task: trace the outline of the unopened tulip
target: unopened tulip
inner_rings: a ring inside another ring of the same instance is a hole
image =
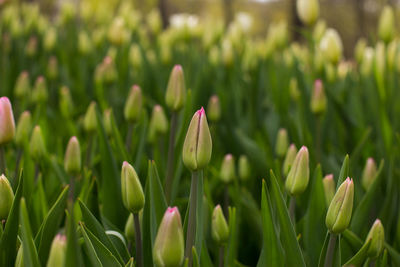
[[[304,24],[309,25],[313,24],[317,19],[319,14],[319,5],[318,0],[297,0],[297,13],[300,19]]]
[[[285,156],[285,152],[286,153],[289,146],[289,140],[287,130],[283,128],[279,129],[276,140],[275,149],[276,154],[280,157],[281,157]]]
[[[110,107],[109,109],[105,109],[103,113],[103,122],[105,131],[108,136],[110,136],[112,133],[112,117],[113,115],[112,110]]]
[[[325,20],[318,20],[314,28],[313,33],[313,38],[316,43],[319,43],[325,32],[327,27],[326,24]]]
[[[336,188],[334,179],[333,174],[328,174],[322,179],[323,183],[325,198],[327,206],[328,208],[335,194],[335,192]]]
[[[390,42],[394,35],[395,25],[395,18],[393,8],[390,6],[386,5],[383,9],[380,16],[378,30],[379,37],[386,43]]]
[[[84,119],[84,128],[86,132],[93,132],[96,130],[97,126],[96,106],[96,102],[91,102],[86,112]]]
[[[48,90],[45,78],[42,76],[40,76],[36,79],[35,84],[32,93],[32,100],[36,103],[42,103],[47,101],[48,97]]]
[[[65,117],[66,118],[70,118],[73,112],[73,107],[74,107],[70,91],[68,87],[64,86],[63,85],[60,89],[59,94],[60,95],[59,102],[59,107],[61,115]]]
[[[234,180],[236,176],[235,171],[235,163],[232,154],[225,155],[225,156],[221,166],[220,173],[221,180],[226,183],[228,183]]]
[[[132,166],[128,162],[124,161],[123,164],[121,174],[121,181],[122,197],[123,203],[126,209],[132,213],[138,213],[144,206],[145,200],[143,190],[138,176],[136,172]]]
[[[23,71],[18,77],[16,83],[15,82],[14,92],[15,96],[19,99],[21,99],[25,98],[30,94],[31,88],[29,77],[29,73],[27,71]]]
[[[379,257],[384,248],[385,239],[384,228],[380,220],[376,219],[368,234],[366,239],[365,242],[367,242],[371,239],[371,243],[368,250],[368,257],[375,259]]]
[[[54,267],[63,266],[65,261],[66,255],[67,240],[65,235],[57,234],[59,235],[56,235],[52,242],[51,246],[47,263],[46,267]]]
[[[134,122],[138,121],[142,110],[142,102],[143,102],[142,98],[142,93],[140,87],[137,85],[133,85],[131,89],[127,100],[125,106],[124,110],[124,114],[125,120],[129,121],[130,122]]]
[[[248,159],[247,156],[243,155],[242,154],[239,158],[239,178],[244,181],[250,178],[251,172],[250,164]]]
[[[338,33],[335,29],[329,28],[331,29],[327,29],[323,37],[320,42],[320,49],[324,56],[327,61],[333,64],[337,64],[340,60],[342,57],[343,49],[343,45],[340,37]]]
[[[366,162],[365,166],[362,173],[362,185],[364,189],[364,190],[368,191],[368,190],[374,181],[376,177],[377,171],[377,167],[375,162],[373,158],[368,158]]]
[[[162,135],[167,133],[168,129],[168,120],[163,109],[160,105],[155,105],[153,108],[152,114],[149,126],[149,140],[150,142],[154,142],[157,136],[157,135],[161,134]]]
[[[318,79],[318,80],[315,81],[314,86],[312,93],[311,100],[311,110],[315,115],[319,115],[323,114],[326,110],[327,100],[325,93],[324,88],[322,81]]]
[[[211,229],[213,239],[220,245],[221,245],[225,244],[228,240],[229,236],[229,228],[220,205],[217,205],[214,209],[212,216]]]
[[[8,180],[3,173],[0,177],[0,221],[8,219],[7,218],[10,210],[14,199],[14,194],[12,190],[11,186]]]
[[[38,126],[38,125],[34,127],[31,137],[30,142],[30,154],[33,159],[37,162],[42,159],[46,154],[46,149],[44,140],[40,126]]]
[[[309,169],[309,155],[307,147],[303,146],[298,152],[286,179],[285,186],[286,190],[292,195],[296,195],[300,194],[304,192],[308,185],[310,172]]]
[[[135,237],[134,219],[133,215],[131,212],[130,214],[127,221],[125,225],[124,233],[128,240],[133,241],[134,241]]]
[[[47,71],[46,69],[47,76],[50,80],[54,80],[58,75],[58,62],[56,57],[55,56],[51,56],[53,57],[50,57],[47,65]]]
[[[287,176],[292,165],[296,157],[297,153],[298,152],[296,147],[295,144],[291,144],[288,149],[286,156],[283,163],[283,173],[286,177]]]
[[[367,77],[371,75],[372,70],[374,62],[374,57],[375,53],[373,48],[371,47],[366,47],[364,53],[362,61],[361,60],[360,72],[363,77]]]
[[[214,96],[211,96],[208,103],[207,110],[208,117],[210,121],[215,122],[219,121],[219,120],[221,116],[221,110],[220,103],[219,99],[217,95],[212,95]]]
[[[16,143],[19,147],[23,146],[24,143],[28,141],[32,125],[31,119],[31,115],[29,111],[24,111],[20,116],[17,124],[15,138]]]
[[[0,97],[0,145],[2,145],[9,142],[13,140],[15,133],[15,124],[12,107],[10,102],[8,98],[6,97]]]
[[[179,111],[183,106],[185,100],[186,90],[183,70],[181,66],[182,65],[175,65],[170,75],[168,84],[166,92],[166,103],[169,108],[174,111]]]
[[[74,135],[69,141],[67,147],[64,159],[64,167],[67,173],[74,175],[80,172],[81,168],[81,154],[80,145],[78,140]]]
[[[360,65],[362,61],[364,56],[365,50],[367,47],[367,41],[363,38],[362,38],[357,41],[354,51],[355,57],[355,58]]]

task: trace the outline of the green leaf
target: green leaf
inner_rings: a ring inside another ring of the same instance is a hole
[[[191,266],[195,267],[199,267],[201,266],[199,260],[199,259],[196,248],[194,246],[192,247],[193,265]]]
[[[343,162],[338,179],[336,187],[336,191],[339,187],[349,175],[349,169],[350,165],[349,160],[349,155],[346,155]]]
[[[357,253],[356,255],[355,255],[344,264],[344,266],[361,266],[363,263],[368,257],[368,251],[372,241],[371,239],[366,243],[365,243]]]
[[[377,262],[377,265],[375,266],[382,267],[387,267],[388,265],[388,253],[387,249],[384,249],[384,250],[381,257],[380,258]]]
[[[81,248],[78,242],[78,238],[76,228],[74,216],[74,214],[67,211],[66,212],[66,224],[67,245],[66,252],[65,265],[63,266],[71,266],[84,267],[82,256]]]
[[[328,231],[327,232],[325,238],[320,254],[319,258],[318,267],[324,267],[325,263],[325,259],[328,246],[329,239],[330,235]]]
[[[196,206],[197,204],[196,211],[196,228],[195,241],[195,245],[198,255],[201,255],[201,250],[203,242],[202,243],[203,237],[204,218],[203,199],[204,195],[203,180],[203,172],[202,169],[199,173],[197,181],[197,195]]]
[[[233,266],[235,260],[237,256],[237,252],[238,234],[237,230],[238,226],[236,216],[236,208],[234,207],[229,207],[229,224],[228,222],[229,230],[229,238],[226,250],[224,262],[225,262],[225,266]]]

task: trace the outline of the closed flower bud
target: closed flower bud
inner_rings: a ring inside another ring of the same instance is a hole
[[[27,71],[23,71],[18,77],[16,83],[15,82],[14,92],[15,96],[20,99],[27,98],[25,97],[29,96],[31,88],[29,77],[29,73]]]
[[[0,145],[2,145],[9,142],[13,140],[15,133],[15,123],[11,104],[8,98],[6,97],[0,97]]]
[[[112,133],[112,119],[113,113],[111,108],[104,110],[103,115],[103,122],[105,131],[108,136],[110,136]]]
[[[58,75],[58,62],[56,57],[52,56],[53,57],[50,57],[48,62],[47,69],[47,76],[50,80],[54,80]]]
[[[143,99],[141,89],[138,85],[133,85],[131,89],[127,100],[125,104],[124,113],[125,120],[126,120],[130,122],[134,122],[138,121],[139,118],[142,110],[142,105]]]
[[[363,58],[362,59],[360,68],[360,72],[363,77],[367,77],[371,74],[374,62],[374,55],[375,53],[373,48],[371,47],[367,47],[364,52]]]
[[[73,175],[74,175],[80,172],[81,168],[81,154],[80,145],[78,139],[74,136],[72,137],[71,137],[68,143],[65,155],[64,162],[64,167],[67,173]]]
[[[319,115],[323,114],[326,110],[327,100],[324,90],[324,87],[322,81],[318,79],[318,80],[315,81],[313,90],[311,98],[311,110],[315,115]]]
[[[163,109],[161,105],[155,105],[153,108],[152,114],[149,127],[149,140],[150,142],[154,142],[158,135],[162,135],[167,133],[168,129],[168,120]]]
[[[80,31],[78,37],[78,49],[81,54],[84,55],[88,54],[92,49],[92,44],[91,40],[88,35],[85,31]]]
[[[338,33],[335,29],[329,28],[325,33],[320,43],[320,49],[324,56],[326,60],[333,64],[337,64],[340,60],[342,57],[343,49],[343,45],[340,37]]]
[[[319,5],[318,0],[297,0],[297,13],[300,19],[304,24],[309,25],[313,24],[316,20],[318,18],[319,12]]]
[[[233,158],[232,154],[226,154],[224,158],[221,166],[220,173],[220,177],[223,182],[228,183],[234,180],[236,176],[235,171],[235,167],[234,156]]]
[[[385,42],[389,42],[393,38],[395,27],[394,29],[395,21],[394,12],[392,7],[387,5],[383,8],[383,9],[380,16],[378,30],[379,37]]]
[[[212,141],[207,121],[206,115],[203,108],[200,108],[193,116],[188,129],[183,146],[182,158],[184,163],[186,167],[192,171],[200,170],[207,166],[211,158],[212,148]]]
[[[207,110],[208,117],[210,121],[215,122],[219,121],[219,120],[221,116],[221,110],[220,103],[219,99],[217,95],[212,95],[214,96],[211,96],[208,103]]]
[[[60,94],[59,103],[59,107],[61,115],[66,118],[70,118],[72,116],[72,112],[74,107],[72,99],[69,88],[65,86],[61,86],[59,94]]]
[[[368,250],[368,257],[372,259],[374,259],[378,258],[382,251],[383,250],[385,241],[384,228],[380,220],[376,219],[373,225],[368,234],[365,242],[367,242],[371,239],[371,243]]]
[[[3,173],[0,177],[0,221],[8,219],[7,218],[10,210],[14,199],[14,194],[12,190],[11,186],[8,180]]]
[[[44,140],[40,126],[38,126],[38,125],[34,127],[31,137],[30,142],[30,154],[31,156],[36,162],[40,160],[44,157],[46,153],[46,149],[45,145]]]
[[[229,229],[227,223],[220,205],[217,205],[214,209],[212,216],[211,229],[212,234],[212,238],[220,245],[221,245],[225,244],[228,240],[229,236]]]
[[[129,52],[129,60],[133,67],[138,68],[141,66],[142,62],[142,55],[140,49],[140,48],[137,44],[133,43],[130,47]]]
[[[299,100],[301,93],[298,87],[298,84],[297,79],[293,78],[292,77],[289,83],[289,91],[291,99],[295,101]]]
[[[168,107],[174,111],[179,111],[183,106],[185,99],[186,90],[183,70],[181,66],[182,65],[175,65],[170,75],[168,84],[166,92],[166,103]]]
[[[283,163],[283,173],[286,177],[287,176],[296,157],[297,152],[298,152],[296,147],[295,144],[291,144],[288,149],[286,156]]]
[[[389,71],[393,71],[395,63],[396,55],[398,53],[400,53],[398,47],[399,47],[399,43],[396,38],[388,44],[387,49],[387,63],[388,69]]]
[[[362,62],[364,56],[365,50],[367,47],[367,41],[363,38],[362,38],[357,41],[357,42],[354,50],[355,58],[359,64]]]
[[[250,179],[251,171],[250,164],[248,159],[247,156],[243,155],[242,154],[239,158],[239,178],[244,181],[245,179],[246,181],[249,177]]]
[[[366,162],[365,166],[362,173],[362,185],[364,189],[364,190],[368,191],[368,190],[374,181],[376,177],[377,171],[377,167],[375,162],[373,158],[368,158]]]
[[[44,37],[43,44],[45,50],[47,51],[51,51],[54,47],[56,43],[57,39],[57,32],[55,28],[54,27],[50,27],[46,32]]]
[[[309,170],[309,155],[307,147],[303,146],[302,147],[297,154],[295,158],[286,180],[285,185],[286,190],[292,195],[297,195],[303,193],[307,187],[309,180],[310,171]]]
[[[44,77],[43,76],[40,76],[36,79],[35,84],[32,93],[32,99],[34,103],[42,103],[47,101],[48,97],[48,93],[46,81]]]
[[[124,161],[123,164],[121,174],[121,181],[122,197],[123,203],[126,209],[132,213],[138,213],[144,206],[145,200],[143,190],[138,176],[136,172],[132,166],[128,162]]]
[[[28,57],[32,57],[36,55],[37,51],[38,41],[36,36],[31,36],[28,41],[25,47],[25,53]]]
[[[86,132],[93,132],[96,130],[97,126],[96,107],[96,102],[92,101],[89,106],[86,112],[84,119],[84,128]]]
[[[328,174],[322,179],[323,183],[325,198],[327,206],[328,208],[335,194],[335,192],[336,188],[334,179],[333,174]]]
[[[276,140],[275,149],[276,154],[280,157],[283,157],[287,151],[289,144],[289,140],[287,130],[283,128],[279,129]]]
[[[64,235],[60,234],[56,235],[52,242],[51,246],[47,263],[46,267],[52,267],[63,266],[65,261],[66,255],[66,249],[67,243],[66,236]]]
[[[313,38],[316,43],[319,43],[325,32],[327,27],[326,24],[327,23],[323,20],[318,20],[314,28],[313,33]]]
[[[375,49],[374,66],[374,70],[375,78],[377,82],[379,95],[381,98],[385,98],[384,83],[385,83],[386,63],[386,53],[385,44],[382,42],[378,42],[376,45]]]
[[[134,218],[132,213],[131,212],[126,223],[124,231],[125,235],[126,236],[128,240],[133,241],[135,240],[135,235],[134,222]]]
[[[16,129],[15,139],[16,143],[19,147],[23,146],[24,143],[28,141],[32,125],[31,120],[31,115],[29,111],[25,111],[20,115]]]
[[[338,234],[342,233],[348,226],[350,222],[352,213],[354,193],[354,185],[352,179],[348,178],[340,185],[337,191],[332,200],[329,206],[326,217],[326,225],[328,229],[331,233]]]

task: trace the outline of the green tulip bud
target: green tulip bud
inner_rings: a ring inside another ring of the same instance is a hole
[[[140,48],[137,44],[133,43],[130,47],[129,52],[129,60],[133,67],[138,68],[141,66],[142,62],[142,55],[140,49]]]
[[[29,111],[25,111],[20,115],[16,129],[15,139],[16,143],[19,147],[22,147],[24,143],[28,141],[32,125],[31,120],[31,115]]]
[[[251,173],[251,169],[249,161],[247,157],[248,156],[242,155],[239,158],[239,178],[244,181],[250,178]]]
[[[0,221],[8,219],[7,218],[10,210],[14,199],[14,194],[12,190],[11,186],[8,180],[3,173],[0,177]]]
[[[384,248],[385,238],[384,232],[384,228],[380,220],[376,219],[368,234],[366,239],[365,242],[367,242],[371,239],[371,243],[368,250],[368,255],[371,259],[375,259],[379,257]]]
[[[184,258],[184,239],[180,213],[177,207],[168,208],[164,215],[159,227],[155,241],[153,251],[153,258],[156,266],[161,267],[177,267],[181,266]]]
[[[46,154],[46,149],[44,140],[40,126],[36,125],[33,130],[30,141],[30,154],[33,159],[37,162],[41,160]]]
[[[367,41],[363,38],[362,38],[357,41],[354,51],[356,61],[360,64],[362,61],[364,56],[365,50],[367,47]]]
[[[372,47],[369,47],[365,48],[364,54],[362,59],[360,68],[360,72],[362,76],[367,77],[371,74],[374,61],[374,55],[375,53],[373,48]]]
[[[337,64],[340,60],[342,57],[343,49],[343,45],[340,37],[338,33],[335,29],[330,28],[328,29],[327,29],[320,43],[320,49],[324,56],[326,60],[333,64]]]
[[[325,196],[327,206],[328,208],[335,194],[335,192],[336,188],[333,174],[327,174],[323,179],[323,184]]]
[[[388,70],[393,71],[395,63],[396,55],[398,52],[399,42],[395,39],[388,44],[387,49],[387,62]]]
[[[36,79],[35,84],[32,93],[32,99],[34,103],[42,103],[47,101],[48,97],[48,91],[46,81],[44,77],[42,76],[40,76]]]
[[[208,125],[206,115],[202,106],[202,108],[196,112],[193,116],[188,129],[183,146],[182,158],[184,163],[186,167],[192,171],[199,170],[205,168],[208,164],[211,158],[212,148],[212,141],[211,136]]]
[[[161,105],[155,105],[153,108],[152,114],[149,126],[149,140],[150,142],[154,142],[158,134],[159,135],[163,135],[167,133],[168,129],[168,120],[163,109]]]
[[[325,32],[327,27],[326,24],[327,23],[323,20],[318,20],[314,28],[313,33],[313,38],[316,43],[319,43]]]
[[[211,226],[212,237],[219,245],[223,245],[224,244],[228,241],[229,237],[229,228],[220,205],[217,205],[213,210]]]
[[[297,6],[296,4],[297,9],[297,13],[300,19],[304,24],[309,25],[313,24],[317,19],[319,14],[319,5],[318,0],[297,0]]]
[[[55,28],[54,27],[50,27],[46,32],[44,37],[43,44],[45,50],[47,51],[51,51],[54,47],[56,43],[57,39],[57,32]]]
[[[57,234],[59,235],[56,235],[52,242],[51,246],[47,263],[46,267],[54,267],[63,266],[65,261],[66,255],[67,240],[65,235]]]
[[[210,121],[215,122],[219,121],[221,116],[221,110],[220,103],[219,99],[217,95],[212,95],[214,96],[211,96],[208,103],[207,110],[208,116]]]
[[[60,93],[59,103],[59,107],[61,115],[66,118],[70,118],[74,107],[72,99],[69,88],[65,86],[63,86],[60,88],[59,95]]]
[[[142,105],[143,99],[141,89],[138,85],[133,85],[131,89],[127,100],[125,104],[124,113],[125,120],[126,120],[130,122],[136,122],[140,117],[140,116],[142,109]]]
[[[87,32],[83,31],[80,31],[78,37],[78,51],[83,55],[87,55],[92,49],[92,44],[91,40],[88,35]]]
[[[368,191],[368,190],[374,181],[376,177],[377,171],[377,167],[375,162],[373,158],[368,158],[366,162],[365,166],[362,173],[362,185],[364,189],[364,190]]]
[[[336,78],[336,69],[334,65],[332,63],[328,62],[323,66],[325,67],[325,71],[327,79],[327,81],[331,83],[335,82]]]
[[[20,73],[15,84],[14,91],[15,96],[19,99],[23,99],[29,96],[31,88],[29,76],[29,73],[26,71],[24,71]]]
[[[37,51],[38,41],[36,36],[31,36],[28,41],[25,47],[25,53],[28,57],[32,57],[36,55]]]
[[[385,44],[379,41],[376,45],[375,49],[374,66],[374,70],[375,78],[377,82],[380,96],[381,98],[385,98],[385,91],[383,90],[386,70],[386,53]]]
[[[174,111],[179,111],[183,106],[185,99],[186,90],[183,70],[181,66],[182,65],[175,65],[170,75],[168,84],[166,92],[166,103],[169,108]]]
[[[338,234],[342,233],[348,226],[350,222],[352,213],[354,193],[354,185],[352,180],[348,177],[340,186],[337,191],[332,200],[329,206],[326,217],[326,225],[328,229],[331,233]]]
[[[15,133],[15,123],[13,113],[12,106],[8,98],[6,97],[0,97],[0,145],[2,145],[9,142],[13,140]]]
[[[300,194],[304,192],[308,185],[310,172],[309,169],[309,155],[307,147],[303,146],[302,147],[297,154],[294,160],[291,168],[289,172],[285,183],[285,187],[288,192],[292,195],[296,195]]]
[[[298,83],[296,78],[291,78],[291,79],[289,83],[289,91],[291,99],[295,101],[299,100],[301,93],[298,87]]]
[[[287,130],[283,128],[279,129],[276,140],[275,151],[278,156],[281,157],[285,156],[285,154],[289,146],[289,140]]]
[[[144,206],[145,200],[143,190],[138,176],[136,172],[132,166],[128,162],[124,161],[123,164],[121,174],[121,181],[122,197],[123,203],[126,209],[132,213],[138,213]]]
[[[233,158],[232,154],[226,154],[224,158],[221,166],[220,173],[221,180],[226,183],[228,183],[235,179],[236,176],[235,171],[235,167],[234,156]]]
[[[71,175],[75,175],[79,173],[81,169],[81,154],[80,145],[78,139],[74,136],[72,137],[71,137],[68,143],[64,159],[64,167],[67,173]]]
[[[92,132],[96,131],[97,126],[96,107],[96,102],[92,101],[89,106],[85,115],[84,120],[84,128],[86,132]]]
[[[386,5],[383,9],[380,16],[378,28],[378,34],[381,39],[385,42],[387,43],[391,41],[394,35],[395,25],[395,20],[393,8],[390,6]]]
[[[108,136],[110,136],[112,133],[112,119],[113,113],[111,108],[107,109],[105,109],[103,113],[103,122],[105,131]]]
[[[52,56],[53,57],[50,57],[48,62],[47,69],[47,76],[50,80],[54,80],[58,75],[58,62],[56,57]]]
[[[315,115],[319,115],[323,114],[326,110],[327,100],[324,90],[324,87],[322,81],[318,79],[318,80],[315,81],[313,90],[311,98],[311,110]]]
[[[286,177],[287,176],[296,157],[297,152],[298,152],[296,147],[295,144],[291,144],[288,149],[286,156],[283,163],[283,173]]]
[[[125,225],[125,231],[124,229],[125,235],[129,241],[134,241],[135,239],[135,235],[134,222],[134,218],[132,213],[129,214],[128,219]]]

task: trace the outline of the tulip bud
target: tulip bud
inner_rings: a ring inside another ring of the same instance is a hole
[[[52,56],[53,57],[50,57],[48,62],[47,69],[47,76],[50,80],[54,80],[58,75],[58,62],[56,57]]]
[[[291,99],[295,101],[299,100],[301,93],[299,90],[298,85],[297,79],[293,78],[292,77],[289,83],[289,91]]]
[[[28,140],[31,129],[31,115],[29,111],[24,111],[20,116],[17,124],[15,137],[16,143],[19,147],[23,146],[24,143]]]
[[[323,184],[325,196],[327,206],[328,208],[335,194],[335,192],[336,188],[334,179],[333,174],[327,174],[323,179]]]
[[[80,31],[78,37],[78,49],[81,54],[84,55],[88,54],[92,49],[92,44],[91,40],[88,35],[87,32],[83,31]]]
[[[354,52],[356,61],[360,64],[362,61],[364,56],[365,50],[367,47],[367,41],[363,38],[362,38],[358,40],[356,45],[355,48]]]
[[[373,158],[368,158],[366,162],[365,166],[362,173],[362,185],[364,189],[364,190],[368,191],[368,190],[374,181],[376,177],[377,171],[377,167],[375,162]]]
[[[363,77],[368,77],[371,73],[373,65],[374,59],[374,55],[375,53],[373,48],[371,47],[367,47],[364,52],[364,54],[361,62],[360,71],[361,75],[365,76]]]
[[[96,102],[92,101],[89,106],[85,115],[84,120],[84,128],[86,132],[93,132],[96,130],[97,126],[96,107]]]
[[[394,35],[394,27],[395,21],[393,8],[390,6],[386,5],[383,9],[380,16],[378,30],[379,37],[386,43],[390,42]]]
[[[250,177],[251,173],[251,170],[249,161],[246,155],[241,155],[239,159],[239,178],[244,181],[245,180],[246,180]]]
[[[30,85],[29,74],[27,71],[23,71],[18,77],[14,88],[14,93],[17,98],[20,99],[26,98],[30,93],[31,87]]]
[[[108,136],[110,136],[112,133],[112,109],[110,108],[105,110],[104,109],[103,116],[103,122],[105,131]]]
[[[212,95],[214,96],[211,96],[208,103],[207,110],[208,116],[210,121],[215,122],[219,121],[219,120],[221,116],[221,110],[220,103],[219,99],[217,95]]]
[[[138,176],[136,172],[132,166],[128,162],[124,161],[123,164],[121,174],[121,181],[122,197],[123,203],[126,209],[132,213],[138,213],[144,206],[145,200],[143,190]]]
[[[207,121],[206,115],[202,106],[202,108],[196,112],[193,116],[188,129],[183,146],[182,158],[185,165],[188,168],[192,171],[200,170],[207,166],[211,158],[212,148],[212,141]]]
[[[64,162],[64,167],[67,173],[74,175],[80,172],[81,168],[81,156],[80,145],[78,139],[74,136],[72,137],[71,137],[68,143],[65,155]]]
[[[56,235],[52,242],[51,246],[47,263],[46,267],[52,267],[63,266],[65,261],[66,253],[67,240],[65,235],[57,234],[59,235]]]
[[[36,125],[33,130],[30,141],[30,154],[33,159],[37,162],[42,159],[45,155],[46,153],[46,149],[45,144],[40,126]]]
[[[59,94],[60,94],[59,102],[59,106],[60,112],[64,118],[70,118],[72,114],[73,108],[73,103],[69,88],[65,86],[61,86]]]
[[[40,76],[36,79],[35,84],[32,93],[32,99],[34,103],[42,103],[47,101],[48,97],[48,93],[46,81],[44,77],[43,76]]]
[[[379,41],[376,45],[375,49],[374,66],[374,70],[375,78],[377,82],[379,95],[381,98],[385,98],[384,84],[386,69],[386,53],[385,44]]]
[[[50,27],[46,32],[44,37],[43,44],[45,50],[47,51],[51,51],[54,47],[56,43],[57,39],[57,32],[55,28],[56,27]]]
[[[318,0],[297,0],[297,13],[300,19],[304,24],[309,25],[313,24],[316,20],[318,18],[319,12],[319,5]]]
[[[283,172],[285,176],[287,176],[296,157],[297,152],[298,152],[296,147],[295,144],[291,144],[288,149],[286,155],[286,156],[283,163]]]
[[[348,226],[351,219],[353,203],[354,191],[354,185],[352,180],[348,177],[340,186],[337,191],[332,200],[329,206],[326,217],[326,225],[328,229],[331,233],[338,234],[342,233]]]
[[[329,28],[325,33],[320,43],[320,49],[324,56],[326,60],[333,64],[337,64],[340,60],[342,57],[343,49],[343,45],[340,37],[338,33],[335,29]]]
[[[289,144],[289,140],[287,130],[283,128],[282,128],[280,129],[279,129],[276,140],[275,151],[278,156],[281,157],[285,156],[285,154],[288,148]]]
[[[227,223],[220,205],[217,205],[214,209],[212,216],[211,228],[212,234],[213,239],[220,245],[221,245],[225,244],[228,240],[229,236],[229,229]]]
[[[137,44],[133,43],[130,47],[129,52],[129,60],[133,67],[138,68],[141,66],[142,62],[142,55],[140,49],[140,48]]]
[[[318,80],[315,81],[313,90],[311,98],[311,111],[316,115],[320,115],[324,113],[326,109],[327,101],[326,96],[324,91],[324,87],[322,81],[318,79]]]
[[[236,174],[235,173],[235,163],[232,154],[227,154],[225,156],[221,166],[220,175],[222,181],[226,183],[228,183],[235,179]]]
[[[8,98],[6,97],[0,97],[0,145],[2,145],[9,142],[13,140],[15,133],[15,125],[13,113],[11,104]]]
[[[368,250],[368,257],[372,259],[374,259],[378,258],[382,251],[383,250],[385,241],[384,228],[380,220],[376,219],[368,234],[365,242],[367,242],[371,239],[371,243]]]
[[[285,187],[288,192],[292,195],[297,195],[303,193],[307,187],[309,180],[310,171],[309,170],[309,155],[307,147],[303,146],[302,147],[297,154],[294,160],[291,168],[289,172],[285,183]]]
[[[175,65],[170,75],[168,84],[166,92],[166,103],[168,107],[174,111],[179,111],[183,106],[185,99],[186,90],[185,85],[184,74],[181,65]]]
[[[130,122],[135,122],[139,119],[142,108],[142,101],[143,103],[141,88],[137,85],[133,85],[131,89],[127,100],[125,104],[124,113],[125,120],[129,121]]]
[[[38,41],[36,36],[31,36],[28,41],[25,47],[25,53],[28,57],[32,57],[36,55],[37,51]]]
[[[399,49],[399,42],[395,39],[388,44],[387,49],[387,63],[388,69],[389,71],[393,71],[395,63],[396,55],[398,53]]]
[[[8,180],[3,173],[0,177],[0,221],[8,219],[7,218],[10,210],[14,199],[14,194],[12,190],[11,186]]]
[[[125,231],[125,236],[126,236],[128,240],[133,241],[135,240],[135,235],[134,222],[134,218],[132,213],[131,212],[126,223],[124,233]]]
[[[149,140],[150,142],[154,142],[157,135],[161,134],[162,135],[167,133],[168,129],[168,120],[164,112],[163,108],[159,105],[155,105],[153,108],[152,114],[149,127]]]
[[[325,32],[327,27],[326,24],[327,23],[323,20],[318,20],[314,28],[313,33],[313,38],[316,43],[319,43]]]

